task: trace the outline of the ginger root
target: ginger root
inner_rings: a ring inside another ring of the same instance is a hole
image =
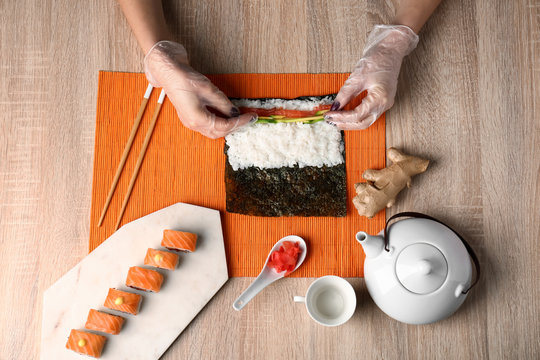
[[[363,174],[363,178],[368,182],[355,184],[357,195],[353,200],[353,203],[357,209],[359,214],[370,218],[374,217],[378,212],[386,207],[390,207],[394,204],[396,196],[405,186],[410,187],[413,176],[425,172],[429,164],[429,161],[421,158],[404,154],[394,148],[387,149],[387,155],[393,164],[383,169],[379,170],[367,169]]]

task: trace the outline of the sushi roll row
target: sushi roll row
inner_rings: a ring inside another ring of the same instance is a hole
[[[72,329],[66,344],[66,348],[81,354],[99,358],[107,339],[105,336],[81,330]],[[137,266],[129,268],[125,286],[138,290],[150,292],[159,292],[164,280],[163,275],[157,271]],[[115,310],[126,314],[137,315],[139,311],[142,299],[141,295],[116,289],[110,288],[104,303],[105,307],[111,310]],[[125,320],[123,317],[92,309],[89,312],[85,326],[86,329],[113,335],[119,334]],[[197,234],[172,230],[164,230],[161,246],[175,252],[192,252],[196,250]],[[144,259],[144,265],[160,269],[173,270],[178,266],[179,255],[171,252],[149,248]]]

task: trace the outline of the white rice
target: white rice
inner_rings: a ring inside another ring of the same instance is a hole
[[[269,168],[313,166],[317,167],[338,165],[344,162],[343,153],[344,147],[340,131],[335,126],[322,122],[313,124],[289,123],[267,124],[255,124],[246,126],[235,132],[225,137],[228,148],[227,152],[230,164],[235,171],[250,167]]]
[[[231,99],[232,103],[238,107],[244,107],[264,109],[284,109],[291,110],[310,111],[321,105],[330,105],[334,100],[334,96],[326,96],[322,97],[311,97],[300,99],[293,99],[289,100],[285,99]]]

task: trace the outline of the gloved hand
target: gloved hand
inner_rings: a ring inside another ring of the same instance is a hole
[[[242,126],[257,120],[256,114],[246,114],[240,115],[239,109],[234,106],[227,97],[204,76],[189,66],[186,49],[181,45],[171,41],[160,41],[153,46],[144,59],[145,74],[149,82],[155,87],[162,87],[174,106],[181,121],[187,128],[197,131],[206,136],[213,139],[225,136]],[[207,107],[213,108],[226,117],[220,117],[209,111]]]
[[[349,77],[338,93],[330,111],[325,114],[325,120],[343,130],[354,130],[367,128],[376,121],[379,116],[393,105],[397,87],[398,76],[403,58],[415,48],[418,42],[418,36],[409,27],[401,25],[376,25],[368,37],[362,57]],[[364,90],[367,90],[367,95],[359,106],[350,111],[334,111],[341,109]]]

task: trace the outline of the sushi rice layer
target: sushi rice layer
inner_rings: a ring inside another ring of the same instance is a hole
[[[327,166],[334,166],[344,163],[344,146],[340,130],[333,126],[324,122],[312,124],[292,123],[264,124],[255,124],[247,126],[225,137],[229,162],[234,171],[251,167],[266,169],[297,166],[301,168],[308,166],[320,167]]]
[[[328,96],[316,97],[304,97],[293,99],[265,98],[267,99],[244,99],[234,98],[230,100],[235,106],[239,107],[263,109],[280,109],[293,110],[310,111],[321,105],[328,105],[332,104],[335,98],[335,95],[326,95]]]

